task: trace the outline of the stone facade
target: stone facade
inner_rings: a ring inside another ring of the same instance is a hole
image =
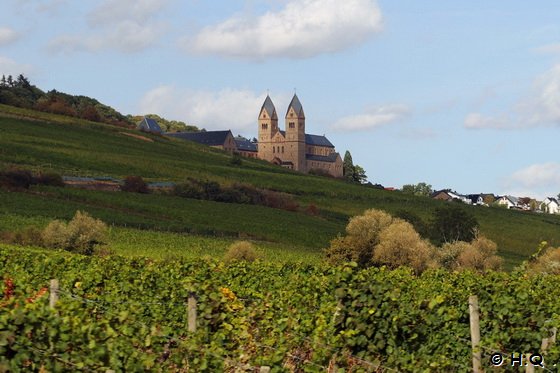
[[[340,155],[336,153],[335,148],[325,136],[305,134],[305,114],[298,98],[295,94],[285,115],[285,131],[280,130],[278,124],[278,116],[271,98],[267,96],[258,117],[258,158],[301,172],[307,173],[312,172],[326,173],[335,177],[343,177],[343,163]]]

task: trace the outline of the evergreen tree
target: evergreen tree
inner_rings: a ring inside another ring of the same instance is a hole
[[[0,87],[6,87],[7,85],[7,81],[5,75],[2,75],[2,77],[0,81]]]
[[[8,86],[10,87],[14,87],[14,83],[12,75],[8,75],[7,82]]]
[[[343,161],[343,174],[345,178],[349,180],[353,180],[354,168],[354,166],[351,154],[348,150],[345,153]]]

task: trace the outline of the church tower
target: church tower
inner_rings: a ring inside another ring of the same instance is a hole
[[[305,132],[305,117],[303,108],[296,94],[295,93],[289,106],[285,117],[287,154],[286,160],[293,161],[294,169],[301,172],[306,172]]]
[[[278,131],[278,118],[275,107],[269,95],[267,95],[260,112],[258,122],[258,158],[273,161],[272,146],[272,138]]]

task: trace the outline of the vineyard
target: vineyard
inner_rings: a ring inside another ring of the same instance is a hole
[[[270,367],[271,371],[320,372],[341,370],[347,372],[471,371],[468,296],[476,293],[480,303],[483,367],[490,367],[489,355],[497,351],[504,354],[538,352],[541,340],[558,324],[560,288],[556,277],[530,277],[520,274],[492,273],[485,275],[431,271],[417,277],[405,269],[391,271],[380,268],[361,270],[349,265],[337,268],[298,264],[236,263],[226,265],[218,261],[185,259],[162,261],[114,256],[103,258],[0,246],[0,268],[3,297],[0,302],[0,371],[207,371],[258,372],[261,367]],[[58,302],[49,308],[49,284],[51,279],[59,279]],[[189,331],[188,297],[196,300],[196,330]],[[560,349],[553,345],[546,356],[546,364],[560,360]]]

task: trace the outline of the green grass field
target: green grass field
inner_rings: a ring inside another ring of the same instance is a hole
[[[188,177],[225,183],[239,182],[292,194],[302,207],[313,204],[319,208],[321,216],[309,216],[302,212],[291,212],[259,206],[229,204],[159,195],[143,195],[115,192],[86,191],[68,188],[34,188],[28,193],[0,192],[0,213],[16,221],[70,219],[76,210],[84,210],[112,225],[140,230],[183,233],[228,240],[250,238],[288,251],[318,254],[345,226],[349,218],[369,208],[382,209],[392,213],[405,209],[428,221],[438,206],[443,206],[443,202],[355,185],[332,179],[300,174],[257,160],[243,159],[242,166],[231,166],[229,154],[193,143],[160,136],[141,134],[152,141],[135,138],[125,134],[140,134],[132,130],[0,105],[0,167],[16,167],[38,171],[53,171],[68,176],[109,176],[122,178],[128,175],[139,175],[150,181],[181,181]],[[527,213],[493,208],[464,206],[479,220],[481,233],[498,243],[500,253],[506,260],[506,267],[511,268],[532,253],[543,239],[556,246],[560,246],[560,216]],[[122,252],[135,253],[134,249],[121,246]],[[382,179],[382,175],[369,175],[373,179]],[[4,225],[14,225],[2,219]]]

